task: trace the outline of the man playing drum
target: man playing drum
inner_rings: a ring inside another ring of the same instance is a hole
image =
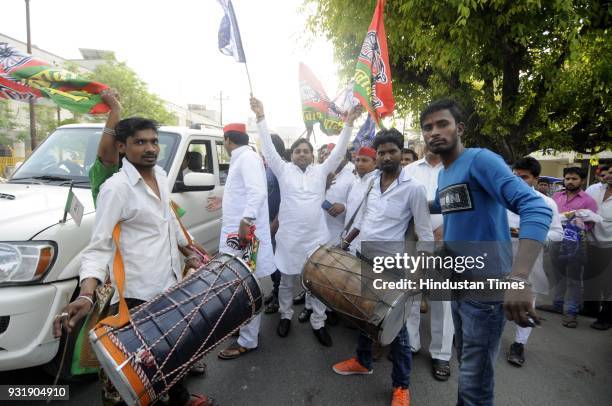
[[[273,273],[275,270],[268,216],[267,188],[266,177],[263,161],[248,145],[249,137],[244,124],[229,124],[224,127],[224,146],[231,157],[229,171],[224,190],[222,227],[219,246],[219,251],[231,254],[239,255],[241,250],[228,245],[228,235],[238,232],[241,240],[245,239],[251,225],[255,225],[255,236],[259,241],[255,270],[255,275],[260,279]],[[240,329],[238,341],[222,351],[218,355],[220,359],[234,359],[253,350],[257,349],[261,317],[261,313]]]
[[[106,279],[108,266],[114,255],[113,231],[119,222],[121,229],[119,247],[125,266],[125,286],[124,293],[129,308],[135,307],[164,291],[182,279],[182,267],[179,256],[178,245],[186,243],[170,206],[168,183],[165,173],[156,163],[159,152],[157,125],[153,120],[135,117],[120,121],[115,128],[115,136],[119,152],[125,155],[122,164],[122,169],[104,183],[97,198],[96,218],[90,243],[83,253],[80,274],[80,291],[78,297],[64,309],[56,319],[54,333],[59,337],[63,326],[69,331],[92,309],[94,289]],[[191,395],[180,380],[168,392],[171,404],[182,405],[213,405],[212,399],[199,395]],[[115,292],[109,314],[115,314],[118,308],[118,296]],[[103,400],[105,405],[118,403],[108,398]],[[115,287],[116,282],[111,274],[111,281]]]
[[[373,145],[377,152],[377,162],[381,173],[374,178],[374,182],[365,202],[363,218],[356,224],[343,241],[341,247],[346,249],[358,234],[362,242],[403,241],[410,221],[414,219],[415,229],[420,241],[434,241],[425,187],[409,177],[401,168],[401,155],[403,144],[403,136],[395,128],[379,130]],[[409,386],[412,358],[406,326],[404,324],[399,333],[390,345],[393,358],[392,380],[393,388],[392,406],[406,406],[410,404]],[[332,370],[341,375],[372,374],[372,340],[362,332],[358,338],[357,356],[334,365]]]
[[[338,143],[324,163],[313,165],[314,158],[312,145],[305,139],[298,139],[292,146],[291,163],[284,161],[274,148],[265,120],[263,104],[255,98],[251,98],[251,108],[256,115],[264,156],[269,166],[277,177],[281,192],[281,202],[279,212],[279,228],[276,235],[276,243],[275,262],[282,275],[279,291],[279,301],[281,317],[277,330],[278,336],[285,337],[289,334],[293,312],[292,303],[294,286],[310,253],[330,239],[323,211],[321,207],[325,199],[327,174],[337,168],[345,153],[351,135],[353,122],[362,113],[360,108],[352,109],[349,113]],[[325,327],[325,305],[313,297],[311,301],[313,312],[309,318],[315,335],[322,345],[331,346],[332,340]]]
[[[95,206],[97,202],[97,196],[103,183],[117,172],[118,172],[121,166],[121,158],[116,144],[115,135],[115,127],[120,120],[122,107],[120,101],[120,94],[114,89],[108,89],[101,93],[102,100],[110,107],[110,111],[100,139],[96,158],[88,173],[94,205]],[[185,259],[185,266],[184,270],[197,269],[202,265],[202,258],[198,255],[189,247],[189,243],[193,244],[201,253],[207,254],[207,251],[197,242],[190,238],[191,241],[184,240],[185,245],[179,244],[179,250]],[[206,365],[202,357],[191,368],[190,373],[194,375],[205,375],[206,371]],[[182,170],[180,174],[182,180]]]

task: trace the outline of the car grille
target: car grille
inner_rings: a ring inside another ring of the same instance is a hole
[[[0,316],[0,334],[4,333],[7,329],[10,321],[10,316]]]

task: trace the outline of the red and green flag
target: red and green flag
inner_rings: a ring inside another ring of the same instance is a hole
[[[300,63],[299,77],[303,116],[304,122],[309,133],[311,132],[315,124],[319,123],[321,131],[328,135],[336,135],[340,133],[344,125],[343,118],[343,113],[337,105],[329,99],[320,81],[314,75],[310,69],[304,64]]]
[[[54,67],[45,62],[34,58],[15,49],[5,42],[0,42],[0,98],[5,98],[17,100],[25,100],[43,97],[52,99],[58,106],[74,112],[85,114],[100,114],[108,112],[109,108],[102,100],[99,94],[109,87],[103,84],[85,79],[74,73]]]
[[[378,0],[374,14],[359,55],[354,76],[354,95],[368,111],[379,127],[383,118],[391,115],[394,111],[395,103],[392,91],[392,83],[386,36],[383,17],[385,0]]]

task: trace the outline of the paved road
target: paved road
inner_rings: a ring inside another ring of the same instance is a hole
[[[222,361],[216,358],[216,351],[208,357],[208,376],[204,378],[190,378],[188,385],[192,391],[210,393],[224,406],[245,405],[389,405],[391,392],[390,379],[391,363],[384,358],[374,364],[374,375],[341,377],[333,373],[331,365],[352,355],[356,344],[356,332],[341,325],[331,328],[334,344],[333,348],[324,348],[318,344],[308,324],[300,324],[294,321],[290,336],[283,340],[275,334],[278,315],[264,315],[259,349],[238,360]],[[561,327],[560,316],[544,313],[543,327],[533,333],[526,352],[527,361],[523,368],[515,368],[506,363],[504,356],[499,357],[496,373],[496,405],[526,406],[533,405],[545,406],[612,405],[612,331],[600,332],[589,328],[590,319],[581,318],[579,327],[574,330]],[[452,361],[452,378],[446,383],[436,382],[431,375],[428,354],[423,350],[414,359],[411,388],[413,404],[426,406],[453,405],[456,398],[457,383],[456,362]],[[53,402],[58,405],[101,405],[98,382],[71,384],[70,401]],[[0,374],[0,384],[51,383],[51,379],[38,369],[32,368]],[[503,338],[502,356],[510,345],[514,335],[514,325],[507,324]],[[429,344],[428,319],[426,315],[421,327],[424,346]],[[18,402],[25,406],[29,402]]]

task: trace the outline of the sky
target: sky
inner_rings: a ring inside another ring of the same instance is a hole
[[[219,92],[223,91],[223,122],[244,121],[252,115],[249,106],[249,87],[244,64],[236,63],[232,57],[221,54],[217,44],[218,29],[223,13],[217,0],[30,0],[31,32],[33,45],[68,59],[80,59],[79,47],[114,51],[118,60],[126,62],[149,86],[150,90],[165,99],[179,105],[204,104],[210,109],[219,109]],[[334,62],[332,46],[325,38],[312,36],[305,28],[306,15],[298,10],[303,0],[233,0],[252,82],[254,95],[264,102],[267,120],[272,127],[291,126],[303,129],[298,81],[299,61],[306,63],[321,81],[330,97],[334,97],[340,89],[336,74],[339,66]],[[25,0],[2,0],[2,23],[0,33],[26,42]]]

